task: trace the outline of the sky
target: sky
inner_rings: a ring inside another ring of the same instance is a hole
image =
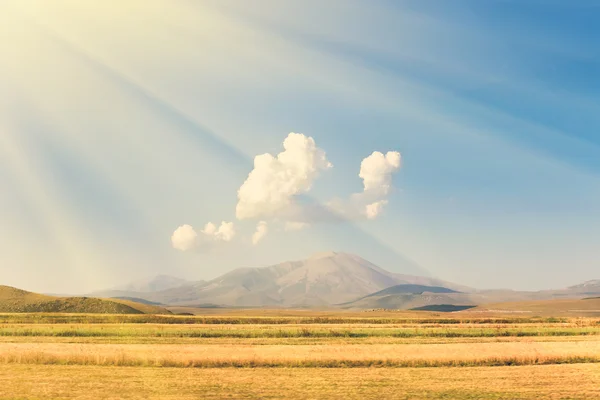
[[[392,272],[433,276],[472,287],[532,290],[564,287],[600,277],[600,143],[598,106],[600,99],[600,3],[594,0],[303,0],[125,0],[121,2],[64,0],[0,0],[0,283],[48,293],[84,293],[163,273],[194,280],[211,279],[235,268],[263,266],[307,257],[314,252],[333,250],[357,254]]]

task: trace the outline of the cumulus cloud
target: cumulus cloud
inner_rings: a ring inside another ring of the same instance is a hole
[[[319,203],[301,195],[308,193],[320,173],[332,167],[326,156],[325,151],[319,148],[312,137],[291,132],[283,142],[283,151],[275,155],[265,153],[254,158],[254,166],[239,189],[237,195],[236,216],[238,220],[254,219],[259,221],[251,238],[252,245],[257,245],[268,233],[270,223],[283,224],[285,231],[298,231],[317,223],[329,222],[334,223],[346,220],[367,219],[371,220],[379,217],[387,204],[392,185],[392,175],[401,168],[401,154],[396,151],[381,152],[375,151],[361,161],[359,175],[363,183],[363,190],[346,198],[335,198],[324,204]],[[189,225],[183,225],[174,232],[171,239],[174,248],[183,251],[194,249],[207,249],[221,242],[229,242],[235,237],[236,232],[233,222],[222,222],[220,226],[210,222],[198,233]]]
[[[256,230],[252,237],[252,245],[256,245],[267,235],[268,231],[268,225],[266,221],[260,221],[257,225]]]
[[[197,243],[198,235],[192,226],[188,225],[184,225],[176,229],[171,238],[172,244],[175,249],[182,251],[186,251],[190,250],[195,247],[196,247]]]
[[[376,202],[369,204],[366,205],[364,210],[365,214],[368,219],[374,219],[382,212],[383,208],[388,202],[387,200],[381,200]]]
[[[206,224],[202,232],[205,236],[214,240],[228,242],[232,240],[236,233],[235,228],[233,222],[228,222],[222,221],[220,226],[218,227],[214,224],[210,222]]]
[[[363,179],[363,184],[364,188],[363,192],[353,196],[353,202],[359,207],[360,213],[370,219],[375,219],[381,214],[385,206],[388,202],[387,197],[390,192],[393,174],[401,168],[401,156],[399,152],[395,151],[390,151],[385,154],[375,151],[361,162],[359,177]]]
[[[388,195],[391,187],[392,174],[400,168],[401,160],[401,156],[399,152],[395,151],[390,151],[385,154],[375,151],[369,156],[362,160],[359,177],[363,179],[364,193],[379,197]]]
[[[223,221],[219,227],[210,222],[206,224],[203,230],[199,233],[191,226],[186,224],[176,229],[171,238],[171,241],[174,248],[181,251],[200,250],[208,250],[218,243],[229,242],[233,239],[236,233],[233,222],[227,222]]]
[[[254,168],[238,191],[238,201],[236,209],[236,215],[238,219],[269,218],[279,217],[287,211],[293,204],[295,196],[308,192],[321,171],[331,168],[332,164],[327,160],[325,152],[316,146],[314,139],[298,133],[290,133],[283,143],[284,151],[274,156],[268,153],[254,157]]]
[[[352,195],[349,200],[334,199],[328,203],[328,207],[334,212],[342,216],[346,219],[357,219],[366,218],[371,220],[377,218],[382,212],[384,208],[388,203],[387,198],[391,190],[392,182],[392,175],[400,169],[401,163],[401,156],[399,152],[395,151],[390,151],[385,154],[376,151],[362,160],[360,169],[359,176],[363,181],[363,191]]]

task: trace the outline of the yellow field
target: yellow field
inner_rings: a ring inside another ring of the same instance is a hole
[[[465,316],[460,313],[439,316],[423,313],[371,313],[291,312],[266,311],[262,316],[257,310],[217,315],[212,309],[209,315],[189,317],[50,315],[0,315],[0,398],[36,399],[157,398],[175,399],[218,398],[348,398],[539,399],[579,399],[600,398],[600,320],[592,318],[560,318]]]
[[[0,343],[0,363],[61,364],[135,366],[205,367],[235,366],[240,367],[304,367],[413,366],[482,365],[516,365],[585,362],[600,362],[600,341],[556,342],[531,342],[418,344],[358,344],[336,345],[332,344],[286,345],[208,344],[166,344],[160,345],[138,344],[85,344],[63,343]]]
[[[167,368],[23,365],[0,365],[0,398],[37,399],[74,399],[85,400],[108,399],[164,399],[181,400],[204,399],[453,399],[577,399],[584,400],[600,398],[600,364],[567,364],[563,365],[445,368],[359,368],[337,369],[311,368],[300,369],[278,368],[237,369],[229,368],[191,369]]]

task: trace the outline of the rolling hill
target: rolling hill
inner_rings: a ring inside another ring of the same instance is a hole
[[[462,293],[445,287],[410,284],[401,284],[373,293],[353,301],[338,305],[342,308],[353,309],[420,309],[431,306],[446,305],[475,306],[476,304],[472,298],[473,295],[469,293]]]
[[[131,314],[170,314],[170,312],[164,308],[120,299],[106,299],[83,297],[54,297],[30,292],[7,286],[0,286],[0,312],[9,313],[48,312],[81,313]]]
[[[387,288],[378,292],[373,293],[365,297],[372,297],[389,295],[402,294],[412,294],[435,293],[459,293],[459,292],[445,287],[435,286],[429,286],[413,284],[401,284],[403,285],[398,285]]]
[[[458,306],[462,307],[501,303],[511,302],[517,304],[524,302],[542,302],[554,299],[579,299],[599,292],[590,285],[583,284],[560,290],[530,292],[524,291],[502,290],[479,290],[467,292],[462,292],[443,287],[416,285],[397,285],[340,305],[340,307],[350,309],[404,309],[427,310],[456,310]],[[581,287],[586,287],[582,291]]]

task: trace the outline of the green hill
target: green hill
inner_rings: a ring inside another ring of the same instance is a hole
[[[38,294],[7,286],[0,285],[0,312],[7,313],[33,313],[37,312],[68,313],[93,313],[116,314],[171,314],[165,308],[147,304],[143,304],[132,301],[119,299],[108,299],[84,297],[57,297]]]
[[[477,306],[471,305],[463,305],[441,304],[437,304],[435,305],[429,305],[418,307],[413,308],[410,310],[417,311],[422,311],[443,312],[454,312],[468,310]]]
[[[445,287],[437,286],[430,286],[415,284],[399,284],[368,295],[351,302],[338,305],[342,308],[359,309],[410,309],[443,311],[445,310],[454,311],[453,307],[458,306],[464,307],[477,305],[473,300],[474,295],[469,293],[462,293]]]
[[[429,286],[414,284],[402,284],[387,288],[383,290],[373,293],[364,297],[373,297],[396,294],[412,294],[435,293],[460,293],[456,291],[445,287],[435,286]]]

